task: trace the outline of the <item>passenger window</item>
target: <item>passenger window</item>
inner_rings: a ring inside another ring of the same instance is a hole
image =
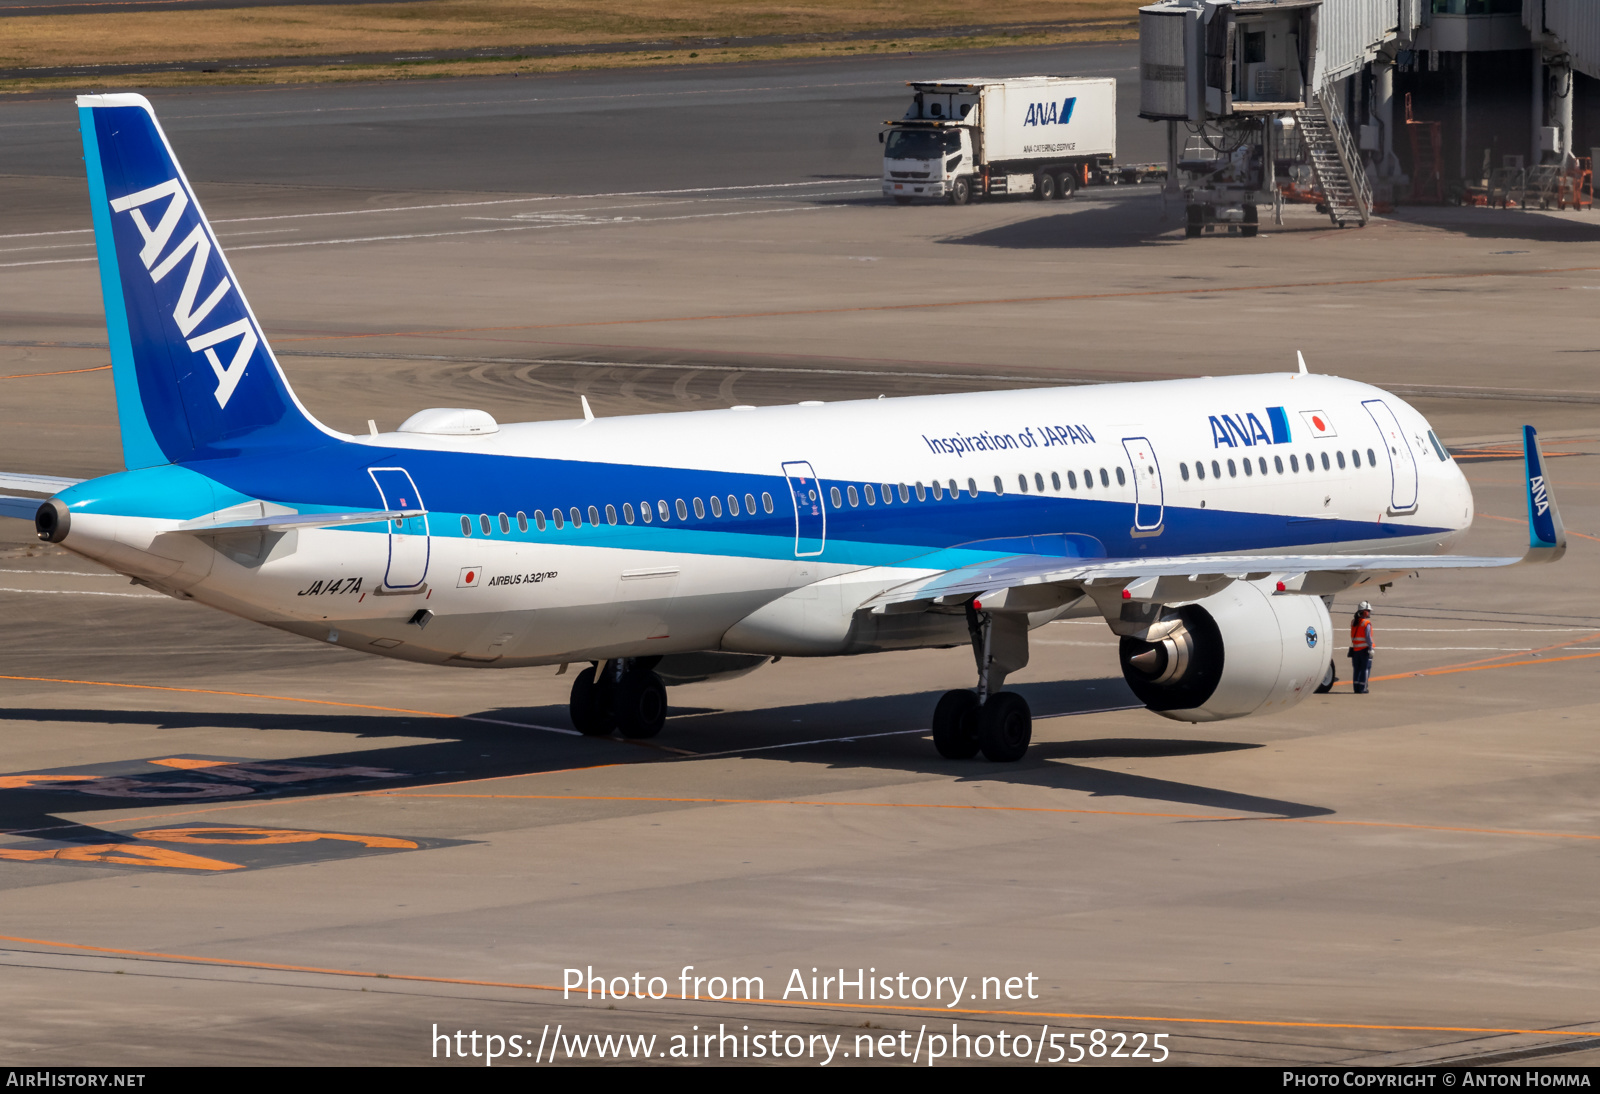
[[[607,524],[613,526],[617,524],[617,510],[613,504],[608,503],[605,508],[605,512]]]
[[[1342,450],[1338,450],[1335,454],[1337,459],[1337,464],[1340,470],[1346,469],[1346,459]]]
[[[744,499],[746,512],[752,515],[756,514],[756,503],[753,494],[747,493]]]
[[[1321,464],[1323,470],[1331,470],[1328,454],[1325,451],[1321,453]]]
[[[1189,481],[1190,477],[1190,472],[1186,463],[1180,462],[1180,476],[1183,481]]]
[[[542,511],[536,510],[533,515],[534,522],[538,531],[542,532],[546,530],[546,519]]]
[[[1119,465],[1115,470],[1118,485],[1126,485],[1126,479],[1124,469]]]
[[[769,492],[764,492],[761,496],[763,511],[768,514],[772,513],[774,509],[774,504],[771,496]]]
[[[1313,453],[1308,453],[1305,463],[1306,470],[1310,472],[1315,470],[1315,457]]]
[[[932,494],[935,500],[942,500],[943,494],[942,486],[938,479],[934,479],[931,483],[931,487]]]
[[[1249,458],[1245,458],[1242,462],[1244,471],[1247,476],[1252,476],[1254,472],[1252,462]]]
[[[491,522],[488,514],[480,514],[479,525],[484,535],[489,535],[491,532]]]
[[[740,515],[740,507],[738,499],[736,495],[727,495],[727,509],[730,517],[735,517]]]
[[[629,525],[635,524],[635,512],[631,503],[624,503],[622,510],[624,521]]]
[[[510,520],[507,514],[503,512],[497,515],[501,534],[509,534],[510,530]]]
[[[974,478],[969,477],[967,481],[967,492],[969,497],[976,498],[978,494],[978,489]]]
[[[1284,464],[1281,456],[1275,456],[1274,459],[1275,470],[1280,475],[1284,473]]]
[[[1109,487],[1109,477],[1106,469],[1102,467],[1099,471],[1100,480],[1103,487]]]
[[[462,533],[464,537],[470,537],[472,534],[472,523],[470,517],[463,515],[461,518]]]
[[[1042,493],[1044,490],[1044,483],[1042,474],[1036,472],[1034,476],[1037,491]]]
[[[519,532],[527,533],[529,525],[526,513],[519,511],[516,515],[516,519],[518,524]]]
[[[1052,482],[1052,489],[1059,493],[1061,487],[1061,482],[1059,473],[1056,472],[1052,472],[1051,480]]]
[[[1298,457],[1294,454],[1291,454],[1289,461],[1291,471],[1295,473],[1300,471]]]
[[[1265,457],[1259,457],[1259,466],[1260,472],[1264,475],[1268,473],[1268,469],[1267,462]]]
[[[1221,475],[1221,470],[1218,461],[1212,459],[1211,464],[1212,478],[1220,479]]]
[[[1199,480],[1205,480],[1206,474],[1205,465],[1203,461],[1196,461],[1195,468],[1196,475]]]
[[[858,507],[860,503],[859,495],[857,489],[854,485],[847,486],[846,495],[851,507]]]
[[[653,521],[654,510],[654,506],[647,501],[641,501],[639,509],[640,516],[647,525]]]
[[[720,499],[716,496],[712,496],[709,500],[709,504],[713,517],[722,517],[722,508]]]
[[[658,501],[658,512],[662,521],[665,522],[670,520],[670,511],[668,503],[664,498]]]
[[[1019,473],[1017,477],[1020,492],[1026,494],[1028,491],[1028,485],[1025,475]]]
[[[1235,461],[1231,458],[1227,460],[1227,467],[1230,478],[1237,478],[1237,471]]]
[[[1374,450],[1370,448],[1367,451],[1367,456],[1369,465],[1375,467],[1376,465],[1376,460]]]
[[[564,518],[561,510],[553,508],[552,513],[555,529],[560,530],[564,528]]]
[[[876,493],[872,484],[868,483],[863,485],[863,490],[866,502],[870,506],[875,506],[877,502]]]
[[[1092,470],[1086,469],[1083,478],[1085,489],[1088,490],[1093,488],[1094,477]]]
[[[1077,488],[1077,480],[1075,472],[1069,470],[1067,474],[1068,485],[1071,490],[1075,491]]]
[[[993,480],[994,486],[994,491],[997,496],[1003,496],[1004,488],[1002,480],[1000,476],[996,475]]]
[[[899,499],[902,503],[908,503],[910,495],[908,487],[905,483],[900,483],[898,487]]]
[[[927,494],[923,483],[919,481],[915,483],[915,491],[918,502],[926,501]]]
[[[1352,450],[1351,457],[1353,467],[1357,468],[1361,468],[1361,458],[1359,450]]]
[[[831,488],[830,494],[833,506],[836,510],[843,507],[841,493],[837,486]]]
[[[688,520],[688,511],[687,506],[684,500],[680,498],[675,500],[675,509],[679,520]]]
[[[580,511],[576,506],[569,509],[569,515],[571,523],[575,528],[583,526]]]
[[[589,522],[591,526],[598,526],[600,522],[600,515],[596,506],[590,504],[588,511]]]
[[[959,494],[959,488],[956,480],[952,479],[948,481],[948,490],[953,501]]]

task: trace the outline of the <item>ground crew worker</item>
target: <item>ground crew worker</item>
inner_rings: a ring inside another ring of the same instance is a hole
[[[1368,694],[1368,682],[1372,663],[1373,649],[1373,635],[1370,603],[1363,601],[1359,605],[1351,626],[1351,640],[1349,655],[1352,661],[1354,693]]]

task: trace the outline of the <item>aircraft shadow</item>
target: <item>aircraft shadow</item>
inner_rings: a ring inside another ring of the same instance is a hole
[[[943,244],[1025,250],[1050,249],[1111,249],[1147,244],[1182,244],[1182,209],[1174,205],[1168,223],[1161,222],[1158,199],[1144,199],[1091,204],[1068,211],[1032,217],[965,235],[947,237],[939,241]]]
[[[1471,238],[1549,243],[1600,243],[1600,224],[1548,216],[1533,212],[1511,209],[1410,207],[1386,215],[1391,219],[1450,232]]]

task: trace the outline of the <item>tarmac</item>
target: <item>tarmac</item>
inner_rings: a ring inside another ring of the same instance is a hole
[[[482,406],[502,421],[576,417],[581,394],[598,414],[1292,370],[1299,349],[1313,369],[1380,384],[1421,408],[1463,465],[1479,507],[1464,552],[1517,554],[1525,542],[1517,434],[1538,425],[1572,548],[1558,566],[1405,579],[1374,599],[1377,658],[1371,695],[1340,686],[1281,715],[1191,726],[1139,709],[1121,679],[1113,637],[1097,620],[1047,626],[1014,684],[1036,711],[1033,749],[1017,765],[939,759],[926,727],[939,692],[972,683],[964,650],[779,662],[735,681],[674,688],[667,730],[647,744],[573,736],[555,670],[472,672],[391,663],[271,631],[149,592],[0,521],[0,959],[7,988],[0,1057],[15,1065],[422,1064],[496,1065],[598,1062],[608,1034],[659,1063],[769,1062],[906,1063],[998,1062],[1164,1064],[1600,1064],[1600,743],[1598,737],[1600,474],[1597,214],[1410,208],[1349,230],[1298,206],[1258,236],[1188,239],[1156,186],[1088,188],[1068,202],[896,207],[880,198],[876,128],[899,110],[904,80],[959,71],[1115,74],[1122,80],[1124,159],[1157,159],[1163,136],[1136,118],[1136,50],[1122,44],[964,56],[393,85],[152,93],[158,112],[298,395],[337,429],[389,428],[423,406]],[[84,477],[120,470],[120,453],[74,113],[64,100],[0,103],[0,469]],[[626,998],[562,990],[592,973]]]

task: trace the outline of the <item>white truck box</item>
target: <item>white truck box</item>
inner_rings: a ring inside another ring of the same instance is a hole
[[[914,97],[904,117],[889,124],[885,137],[884,193],[903,202],[915,198],[947,198],[958,203],[988,194],[1036,192],[1045,197],[1065,197],[1087,178],[1088,167],[1108,168],[1116,153],[1116,80],[1109,78],[1040,77],[999,79],[980,78],[909,82]]]

